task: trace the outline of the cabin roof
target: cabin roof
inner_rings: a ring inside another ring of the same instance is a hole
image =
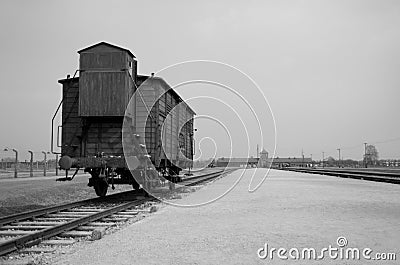
[[[113,48],[121,50],[127,52],[131,57],[136,58],[131,51],[125,48],[120,47],[103,41],[85,48],[78,51],[79,54],[95,47],[102,45],[108,46]]]

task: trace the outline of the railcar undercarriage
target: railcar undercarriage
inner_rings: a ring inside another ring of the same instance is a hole
[[[171,163],[164,163],[164,166],[155,168],[151,166],[146,167],[142,166],[139,166],[133,170],[128,169],[125,163],[125,159],[121,157],[117,158],[111,157],[71,158],[67,156],[63,156],[59,162],[60,168],[66,170],[66,177],[58,180],[72,180],[79,170],[79,169],[84,168],[84,172],[88,173],[92,176],[89,179],[88,186],[93,187],[97,195],[102,197],[106,195],[110,185],[112,189],[116,189],[114,185],[126,184],[124,185],[132,185],[133,189],[137,190],[142,189],[147,190],[155,188],[159,186],[167,180],[173,183],[176,183],[182,181],[178,174],[182,169],[174,165],[165,166]],[[75,168],[75,172],[72,177],[68,177],[68,171]]]

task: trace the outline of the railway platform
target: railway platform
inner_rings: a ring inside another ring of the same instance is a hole
[[[67,254],[56,257],[53,261],[57,264],[310,264],[310,259],[281,259],[275,254],[271,260],[271,254],[263,259],[266,247],[273,248],[295,249],[314,248],[318,253],[325,248],[334,247],[344,250],[348,248],[371,249],[370,257],[380,253],[396,253],[397,261],[389,260],[382,261],[366,260],[362,257],[358,260],[343,260],[338,257],[334,259],[327,254],[313,264],[396,264],[400,258],[399,249],[400,231],[397,226],[400,222],[400,186],[390,184],[293,172],[273,170],[258,190],[252,193],[247,192],[252,173],[255,173],[253,187],[264,177],[267,171],[263,169],[247,169],[234,172],[177,201],[180,205],[192,205],[203,201],[209,201],[229,190],[243,172],[243,177],[233,189],[220,199],[197,207],[181,207],[167,206],[146,218],[104,238],[90,244],[74,245]]]

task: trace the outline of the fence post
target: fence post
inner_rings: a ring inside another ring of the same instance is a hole
[[[15,161],[14,174],[14,178],[17,178],[18,176],[18,151],[15,149],[12,150],[15,152]]]
[[[33,177],[33,151],[29,151],[31,150],[27,151],[30,153],[30,177]]]
[[[55,169],[56,176],[58,176],[58,154],[56,154]]]
[[[42,151],[42,152],[44,155],[44,176],[46,176],[46,169],[47,157],[46,152]]]

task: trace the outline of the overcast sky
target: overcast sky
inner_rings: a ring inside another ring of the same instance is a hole
[[[337,158],[337,148],[342,148],[343,158],[362,159],[364,142],[375,143],[382,158],[400,158],[400,48],[400,1],[347,1],[141,1],[0,1],[0,27],[1,31],[0,54],[0,125],[0,157],[13,154],[1,152],[5,146],[18,149],[24,157],[29,149],[36,151],[50,150],[50,121],[61,97],[61,86],[56,81],[78,69],[78,55],[76,51],[101,41],[106,41],[129,49],[137,56],[139,74],[150,74],[170,65],[188,60],[200,59],[218,61],[234,66],[249,75],[258,85],[268,99],[276,122],[277,134],[277,157],[300,156],[302,148],[305,155],[320,159],[323,152]],[[251,154],[255,156],[256,144],[262,141],[265,148],[272,154],[274,137],[269,109],[258,108],[257,115],[265,118],[263,140],[255,136],[250,144],[236,140],[235,146],[244,150],[249,146]],[[198,137],[222,135],[208,126],[198,122]],[[216,105],[212,107],[196,102],[196,113],[221,112]],[[181,93],[188,97],[197,97],[200,88],[193,87]],[[258,98],[255,87],[242,94],[250,98]],[[230,151],[225,146],[218,149],[218,156],[228,156]],[[208,96],[221,99],[219,93],[209,89]],[[211,154],[211,145],[204,144],[204,153]],[[230,116],[219,115],[219,119],[229,122]],[[245,108],[237,107],[236,112],[245,112]],[[255,128],[246,128],[252,132]]]

